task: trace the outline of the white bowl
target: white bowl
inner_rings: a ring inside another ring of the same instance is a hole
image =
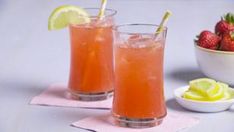
[[[234,102],[234,98],[228,100],[216,101],[212,102],[198,101],[191,100],[183,98],[182,96],[187,89],[188,91],[189,86],[185,86],[180,88],[179,88],[174,91],[174,95],[177,102],[183,107],[189,110],[200,112],[218,112],[226,110],[230,108]],[[229,91],[232,95],[233,98],[234,93],[234,89],[230,88]]]
[[[216,50],[212,50],[200,47],[195,42],[195,51],[197,62],[202,72],[207,76],[216,80],[224,82],[234,86],[234,52],[220,51]]]

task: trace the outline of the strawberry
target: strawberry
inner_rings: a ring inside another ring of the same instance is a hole
[[[217,35],[209,31],[205,30],[206,31],[202,31],[199,36],[197,41],[196,41],[198,45],[204,48],[211,49],[215,50],[218,49],[220,41],[221,41],[221,37],[220,37]]]
[[[216,24],[215,29],[215,33],[221,36],[226,32],[234,30],[234,14],[230,13],[228,13],[223,17],[222,17],[220,21]]]
[[[227,22],[223,20],[222,20],[218,22],[215,27],[215,33],[219,35],[223,35],[226,31],[227,32],[231,30],[234,30],[234,25],[232,25]]]
[[[222,38],[220,49],[226,51],[234,51],[234,31],[229,31],[231,32],[226,32],[223,36],[223,40]]]

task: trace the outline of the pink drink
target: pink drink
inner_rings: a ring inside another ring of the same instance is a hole
[[[122,126],[133,127],[148,127],[157,125],[161,123],[163,119],[166,115],[166,109],[164,97],[163,86],[163,60],[164,48],[165,40],[164,33],[160,34],[155,40],[155,34],[147,35],[139,33],[133,34],[126,34],[119,32],[115,46],[115,89],[113,107],[112,112],[115,118],[117,123]]]

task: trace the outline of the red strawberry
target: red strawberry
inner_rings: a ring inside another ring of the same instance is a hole
[[[202,31],[199,36],[198,40],[196,41],[198,45],[204,48],[210,49],[214,49],[214,50],[218,49],[220,40],[221,40],[221,37],[220,37],[213,33],[209,31],[205,30],[206,31]]]
[[[220,49],[226,51],[234,51],[234,31],[229,31],[231,32],[226,32],[223,36],[223,40],[222,38]]]
[[[225,32],[234,30],[234,14],[230,13],[228,13],[223,17],[222,17],[220,21],[216,24],[215,29],[215,33],[219,35],[223,35]]]
[[[232,30],[234,30],[234,25],[232,25],[227,22],[223,20],[222,20],[218,22],[215,27],[215,33],[219,35],[222,35],[226,32]]]

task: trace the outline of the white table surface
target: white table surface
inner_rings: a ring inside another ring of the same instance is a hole
[[[47,29],[47,20],[49,15],[54,8],[60,5],[67,4],[74,4],[83,7],[98,7],[100,0],[0,0],[0,104],[0,132],[71,132],[86,131],[77,128],[69,127],[70,123],[89,116],[98,115],[104,112],[103,110],[86,110],[78,108],[66,108],[54,107],[36,106],[28,105],[29,101],[35,96],[42,92],[50,84],[56,82],[67,82],[69,71],[69,39],[68,30],[55,31],[49,32]],[[193,41],[195,37],[201,30],[206,29],[213,30],[215,24],[220,18],[220,16],[227,12],[234,12],[234,0],[137,0],[108,0],[108,7],[118,10],[116,17],[117,24],[130,23],[159,23],[163,14],[166,9],[170,9],[173,14],[168,23],[168,32],[165,56],[165,93],[168,111],[178,111],[201,119],[199,125],[187,130],[189,132],[234,132],[234,109],[224,112],[207,114],[190,112],[180,107],[173,98],[173,90],[179,87],[187,84],[189,80],[204,76],[199,69],[196,63],[196,59],[194,54]]]

